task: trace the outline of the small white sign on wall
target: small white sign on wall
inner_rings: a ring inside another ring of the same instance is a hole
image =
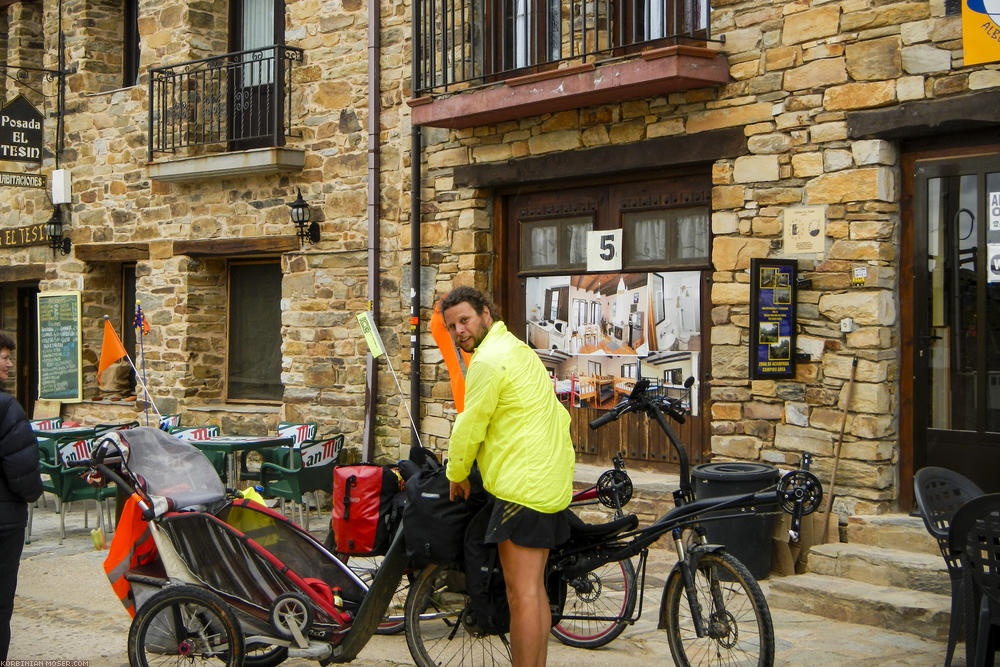
[[[996,192],[990,192],[988,195],[988,206],[989,228],[990,231],[1000,231],[1000,191]]]
[[[622,267],[622,228],[610,230],[601,230],[588,232],[587,239],[587,272],[601,272],[620,271]]]
[[[784,236],[784,252],[789,253],[823,253],[825,249],[825,206],[801,206],[786,208],[784,212],[783,228]]]
[[[1000,283],[1000,244],[987,244],[988,283]]]

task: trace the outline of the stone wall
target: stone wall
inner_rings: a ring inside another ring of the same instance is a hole
[[[286,44],[305,50],[293,73],[292,135],[286,145],[307,151],[302,172],[172,184],[151,181],[146,174],[148,68],[222,54],[228,50],[228,1],[140,1],[140,86],[121,88],[121,2],[109,0],[65,0],[66,60],[75,66],[67,81],[65,147],[58,165],[72,172],[74,197],[66,229],[74,244],[148,242],[150,257],[136,263],[137,296],[153,329],[143,342],[149,387],[161,412],[182,412],[183,424],[219,423],[224,432],[267,433],[282,420],[319,422],[320,433],[345,432],[349,448],[360,448],[365,408],[366,349],[355,317],[368,306],[367,196],[368,88],[365,3],[286,0]],[[282,316],[284,402],[278,406],[225,404],[224,391],[227,268],[225,258],[175,256],[171,242],[180,239],[224,239],[294,235],[286,204],[300,188],[322,230],[320,243],[283,255]],[[384,2],[381,152],[381,331],[398,377],[408,386],[408,295],[401,294],[402,265],[409,261],[409,120],[403,100],[409,98],[409,4]],[[143,402],[91,401],[98,389],[96,371],[105,314],[121,333],[121,320],[120,262],[79,262],[73,255],[52,259],[47,248],[4,249],[12,260],[49,265],[40,290],[82,290],[84,297],[83,348],[85,402],[64,407],[64,416],[84,422],[117,420],[142,413]],[[378,361],[377,449],[394,459],[408,440],[405,409],[384,361]],[[14,226],[50,215],[44,192],[0,191],[0,224]],[[55,67],[57,21],[56,2],[45,2],[45,66]],[[46,121],[46,146],[55,146],[55,121]],[[50,155],[42,169],[45,174],[55,166]],[[55,93],[55,82],[47,83],[46,94]]]
[[[504,161],[730,127],[744,128],[749,154],[712,165],[712,311],[710,387],[711,447],[715,458],[749,459],[794,466],[806,450],[815,456],[814,469],[827,485],[832,467],[853,357],[858,359],[853,395],[847,407],[845,437],[838,476],[836,509],[842,513],[887,512],[897,496],[899,359],[898,285],[901,180],[899,146],[889,141],[849,141],[845,116],[850,111],[943,97],[1000,85],[997,65],[962,67],[959,15],[946,16],[944,3],[846,1],[815,4],[788,1],[771,5],[729,0],[713,3],[712,34],[724,38],[733,81],[725,86],[533,117],[471,130],[426,130],[425,238],[446,256],[436,283],[439,293],[458,283],[491,289],[490,193],[454,187],[451,176],[456,166]],[[812,283],[798,294],[799,351],[810,355],[792,380],[751,382],[748,378],[749,312],[749,264],[752,257],[793,257],[782,248],[782,225],[787,209],[804,205],[824,207],[827,245],[823,254],[798,256],[799,275]],[[429,408],[424,427],[443,443],[452,417],[444,400],[438,408]],[[853,267],[865,267],[869,275],[861,287],[850,286]],[[435,398],[448,396],[443,372],[430,391]],[[841,318],[853,318],[856,330],[845,334],[838,329]]]

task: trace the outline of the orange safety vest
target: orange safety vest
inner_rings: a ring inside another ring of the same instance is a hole
[[[130,584],[124,576],[132,568],[150,563],[157,558],[156,547],[147,521],[143,520],[138,495],[133,494],[125,503],[109,549],[109,553],[103,564],[103,568],[109,579],[113,590],[131,616],[135,616],[135,603]]]

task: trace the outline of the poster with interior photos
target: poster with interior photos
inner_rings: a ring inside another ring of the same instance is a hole
[[[697,380],[702,341],[701,322],[701,273],[696,270],[646,273],[614,273],[532,277],[526,280],[526,321],[525,340],[537,353],[552,376],[554,388],[561,401],[569,408],[583,407],[609,409],[629,394],[638,378],[647,378],[653,391],[684,399],[692,414],[697,415],[697,381],[689,392],[683,384],[691,376]]]

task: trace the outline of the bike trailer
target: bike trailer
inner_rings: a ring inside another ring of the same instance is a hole
[[[334,467],[333,479],[331,533],[334,550],[339,553],[354,555],[384,555],[389,546],[395,527],[398,523],[398,501],[394,500],[404,487],[403,480],[396,466],[383,466],[371,464]]]

